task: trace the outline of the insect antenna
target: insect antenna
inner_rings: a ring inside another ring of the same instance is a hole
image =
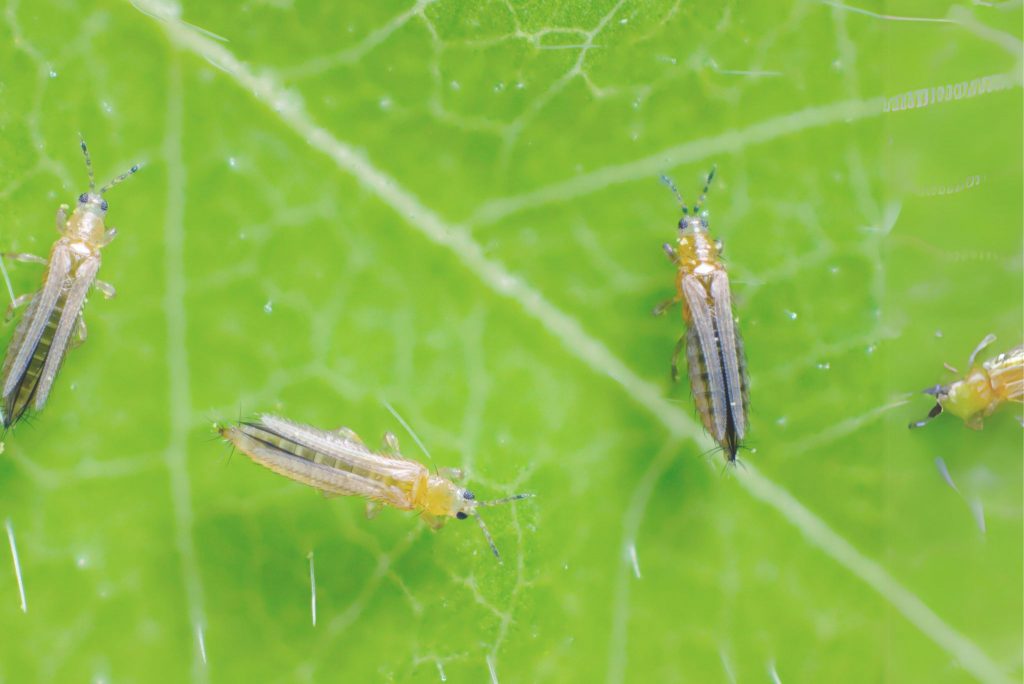
[[[95,184],[94,173],[91,162],[91,158],[84,138],[80,133],[80,144],[84,157],[89,180],[89,191],[92,192],[95,190]]]
[[[488,501],[479,501],[478,506],[493,506],[505,504],[510,502],[534,497],[535,495],[531,493],[523,493]]]
[[[923,427],[929,422],[940,414],[943,409],[941,404],[937,403],[929,412],[926,418],[909,424],[908,427],[911,429]]]
[[[117,176],[101,188],[99,192],[103,194],[108,190],[124,181],[135,173],[140,170],[142,164],[135,164],[127,171]],[[90,179],[91,177],[91,170],[90,172]]]
[[[478,512],[474,511],[473,514],[477,521],[494,555],[500,561],[501,557],[494,541],[482,518]]]
[[[688,215],[688,208],[677,187],[673,181],[668,176],[664,174],[660,176],[660,180],[670,189],[678,201],[684,215]]]
[[[717,169],[717,165],[713,165],[706,179],[705,184],[699,197],[698,203],[694,205],[693,210],[694,215],[698,214],[703,206],[707,193],[715,175]]]

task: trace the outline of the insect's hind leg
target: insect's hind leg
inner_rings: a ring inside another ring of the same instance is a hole
[[[12,300],[5,311],[4,321],[6,322],[10,321],[14,314],[15,310],[30,301],[35,294],[34,292],[21,295]]]
[[[652,315],[657,316],[661,316],[670,308],[681,301],[678,294],[657,304],[652,310]]]
[[[4,258],[8,258],[14,261],[25,263],[34,263],[43,265],[47,265],[48,263],[47,259],[33,254],[5,252],[1,254]]]
[[[79,316],[76,322],[75,334],[71,341],[68,348],[73,349],[79,347],[86,341],[87,335],[87,327],[83,318]]]
[[[98,279],[94,281],[94,287],[102,293],[105,299],[112,299],[116,294],[116,290],[113,285],[105,281],[104,281]]]
[[[686,343],[686,334],[680,337],[675,346],[671,359],[671,376],[673,382],[677,382],[679,377],[678,368],[678,361]]]

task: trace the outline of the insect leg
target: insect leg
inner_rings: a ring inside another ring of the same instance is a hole
[[[86,341],[87,335],[87,326],[82,316],[79,316],[76,323],[75,336],[73,340],[69,343],[69,348],[77,348]]]
[[[437,530],[441,529],[446,524],[446,518],[425,512],[420,514],[420,516],[424,522],[426,522],[432,529]]]
[[[57,232],[63,234],[65,230],[68,218],[69,205],[65,203],[60,205],[56,213],[56,219],[55,223]]]
[[[358,444],[363,445],[363,441],[356,432],[346,427],[341,427],[336,430],[336,433],[344,439]]]
[[[438,474],[443,477],[453,481],[459,481],[463,479],[465,475],[463,470],[461,468],[453,467],[443,467],[438,470]]]
[[[977,346],[970,355],[968,362],[968,366],[969,368],[974,366],[977,355],[985,348],[991,344],[996,340],[996,335],[989,333]]]
[[[15,298],[7,307],[4,320],[7,322],[12,318],[16,309],[30,301],[35,294],[36,293],[26,293]]]
[[[669,259],[673,264],[678,264],[678,254],[675,248],[672,244],[668,243],[663,243],[662,247]]]
[[[104,234],[100,242],[101,247],[108,245],[117,235],[117,229],[111,226]]]
[[[381,449],[384,454],[401,459],[400,446],[397,436],[391,432],[386,432],[383,436]]]
[[[48,263],[47,259],[36,255],[25,253],[14,253],[4,252],[1,256],[23,263],[34,263],[43,265],[47,265]]]
[[[111,299],[116,295],[116,291],[113,285],[105,281],[97,279],[94,283],[94,285],[103,295],[105,299]]]
[[[679,374],[678,371],[678,361],[686,343],[686,335],[682,335],[676,343],[671,359],[671,376],[673,382],[677,382]]]
[[[677,293],[677,295],[661,302],[653,308],[652,313],[655,316],[663,315],[670,307],[680,302],[680,299]]]

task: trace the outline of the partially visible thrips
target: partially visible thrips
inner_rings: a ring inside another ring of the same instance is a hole
[[[500,558],[498,550],[478,511],[480,507],[493,506],[531,497],[531,494],[520,494],[490,501],[479,501],[471,491],[455,484],[452,480],[462,476],[458,469],[445,469],[433,474],[426,466],[401,456],[397,438],[391,433],[385,433],[380,453],[373,451],[351,430],[345,427],[332,432],[262,413],[253,421],[244,421],[236,425],[215,425],[218,432],[255,462],[275,472],[319,490],[327,496],[347,495],[368,498],[367,515],[371,518],[383,504],[402,510],[415,510],[434,529],[441,528],[449,517],[463,519],[472,516],[476,519],[494,555]]]
[[[1024,344],[980,364],[976,363],[977,355],[997,338],[990,333],[978,345],[968,359],[968,370],[962,378],[947,385],[937,385],[922,391],[936,398],[936,404],[924,419],[910,424],[910,428],[922,427],[945,410],[961,419],[969,429],[980,430],[983,426],[983,419],[989,416],[1002,404],[1007,402],[1024,403]]]
[[[6,253],[2,255],[19,261],[46,265],[41,288],[36,292],[24,294],[13,300],[7,310],[8,320],[19,305],[28,304],[7,349],[2,368],[2,401],[0,416],[4,429],[13,426],[30,406],[38,411],[44,407],[56,376],[70,347],[76,346],[86,339],[86,327],[82,317],[82,309],[90,288],[94,286],[109,300],[116,292],[111,284],[95,279],[101,263],[100,251],[116,237],[116,229],[104,226],[108,203],[102,198],[105,192],[138,171],[139,165],[116,177],[97,191],[88,150],[84,139],[81,143],[89,178],[89,190],[79,196],[74,210],[68,216],[69,206],[63,203],[56,213],[56,227],[61,236],[53,245],[48,260],[35,255]],[[77,339],[71,340],[73,331]]]
[[[703,425],[723,450],[728,463],[733,463],[748,429],[749,392],[745,357],[742,342],[733,316],[729,278],[720,257],[722,246],[709,234],[708,213],[701,209],[715,173],[714,166],[709,173],[698,202],[691,208],[686,205],[674,184],[666,177],[661,178],[676,195],[684,215],[679,222],[676,244],[664,243],[663,248],[677,270],[677,295],[655,307],[654,314],[659,316],[675,303],[681,303],[686,332],[679,340],[672,355],[671,368],[673,381],[678,380],[678,359],[685,346],[691,391]]]

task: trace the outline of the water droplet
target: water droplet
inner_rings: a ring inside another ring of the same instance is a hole
[[[869,344],[866,348],[866,353],[868,354],[872,354],[876,351],[877,347],[875,344]]]
[[[457,91],[461,89],[461,86],[458,81],[454,80],[452,80],[449,85],[451,89]]]
[[[378,103],[381,110],[387,111],[391,109],[393,105],[393,100],[389,97],[386,96],[381,98]]]
[[[101,106],[102,110],[108,114],[113,113],[113,107],[110,103],[106,101],[101,101]]]
[[[619,20],[620,25],[625,25],[628,23],[629,19],[628,18],[624,18]]]
[[[80,569],[85,569],[88,565],[88,559],[85,555],[81,555],[76,558],[76,566]]]
[[[941,338],[943,337],[943,333],[941,330],[937,329],[934,334],[935,337],[937,338]]]
[[[504,82],[498,82],[493,88],[494,93],[499,93],[504,91],[505,90],[505,86]]]
[[[798,316],[796,312],[788,310],[784,310],[784,314],[791,320],[797,320]]]
[[[230,168],[234,169],[238,167],[238,162],[236,158],[232,156],[228,158],[228,164]]]
[[[786,416],[781,416],[776,420],[776,424],[782,427],[786,426],[788,422],[788,417]]]
[[[263,311],[267,314],[271,314],[273,310],[273,305],[272,300],[268,300],[264,305],[263,307]]]
[[[58,75],[57,71],[52,68],[51,67],[48,74],[50,79],[56,78]]]
[[[829,370],[831,366],[830,367],[830,362],[825,361],[827,362],[821,362],[817,364],[817,368],[818,368],[822,370]]]
[[[524,83],[520,81],[515,84],[515,88],[518,90],[522,90],[526,87]]]

